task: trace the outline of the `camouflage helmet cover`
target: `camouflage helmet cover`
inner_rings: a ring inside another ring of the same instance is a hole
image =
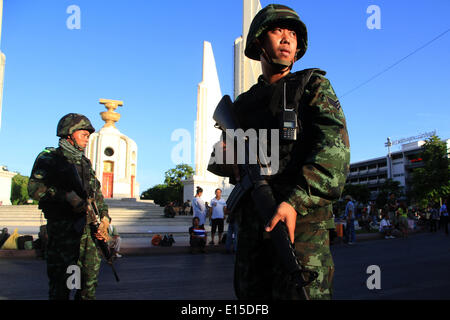
[[[292,9],[286,6],[277,4],[270,4],[258,12],[252,21],[248,32],[245,50],[245,54],[248,58],[259,61],[261,50],[257,40],[261,36],[270,28],[277,24],[281,24],[289,26],[293,28],[297,35],[297,49],[298,51],[295,58],[295,62],[302,57],[306,51],[307,47],[307,29],[304,23],[300,19],[297,13]]]
[[[87,130],[92,134],[95,130],[90,121],[86,116],[80,114],[74,113],[69,113],[61,118],[57,126],[57,136],[64,138],[70,135],[78,130]]]

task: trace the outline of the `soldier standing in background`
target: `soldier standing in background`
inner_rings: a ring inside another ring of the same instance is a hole
[[[237,299],[301,299],[290,276],[285,272],[270,239],[270,232],[279,221],[285,221],[291,241],[295,244],[296,253],[302,265],[308,269],[318,272],[318,278],[305,287],[310,299],[330,299],[332,295],[332,285],[334,266],[329,246],[329,229],[334,227],[332,203],[340,198],[348,174],[350,161],[349,142],[344,114],[336,95],[324,71],[317,69],[308,69],[293,73],[290,72],[294,63],[303,56],[307,47],[307,28],[294,10],[283,5],[271,4],[259,11],[251,23],[246,43],[245,54],[248,58],[260,61],[263,73],[253,87],[237,97],[233,105],[233,110],[242,129],[279,129],[281,134],[285,123],[281,120],[286,109],[295,109],[298,121],[291,125],[296,128],[296,139],[287,139],[280,134],[279,152],[279,169],[277,173],[266,178],[279,205],[271,222],[265,226],[259,217],[249,192],[242,198],[236,211],[239,227],[234,283]],[[240,178],[226,165],[210,165],[209,170],[217,174],[230,177],[233,184]]]
[[[66,283],[69,276],[66,269],[72,265],[79,265],[81,273],[81,288],[75,293],[75,299],[94,299],[101,260],[89,227],[92,219],[87,213],[93,210],[91,202],[97,206],[101,222],[99,229],[106,231],[111,219],[108,214],[108,208],[103,199],[100,183],[96,178],[89,159],[84,156],[84,150],[87,145],[90,134],[95,131],[88,118],[80,114],[70,113],[61,118],[57,127],[57,134],[60,138],[58,148],[45,148],[38,156],[33,166],[28,186],[28,193],[34,199],[39,201],[39,207],[44,213],[47,223],[48,243],[47,272],[49,280],[49,299],[69,299],[70,291]],[[74,186],[75,175],[87,197],[79,194]],[[103,240],[104,233],[96,233],[97,239]]]

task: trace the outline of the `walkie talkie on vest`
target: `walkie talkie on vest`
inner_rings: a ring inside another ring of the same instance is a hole
[[[288,107],[286,101],[286,82],[284,82],[283,99],[283,110],[280,117],[280,136],[282,140],[294,141],[297,140],[297,115],[294,107]]]

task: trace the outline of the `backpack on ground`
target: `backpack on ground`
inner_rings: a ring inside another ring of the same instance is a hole
[[[166,234],[162,240],[160,244],[162,246],[170,247],[175,241],[173,238],[172,234],[168,235]]]
[[[25,245],[27,241],[28,242],[33,242],[33,236],[31,235],[22,235],[24,236],[19,236],[17,239],[17,246],[19,250],[25,250],[25,247],[29,247],[29,244]]]

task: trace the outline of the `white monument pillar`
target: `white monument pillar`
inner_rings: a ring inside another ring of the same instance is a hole
[[[3,52],[0,49],[0,130],[1,128],[2,108],[3,89],[4,77],[5,63],[6,58]],[[1,42],[2,20],[3,8],[3,0],[0,0],[0,44]]]
[[[210,201],[214,196],[214,192],[216,188],[221,188],[223,198],[227,199],[232,190],[233,186],[229,184],[229,179],[217,176],[207,171],[207,167],[214,144],[220,140],[221,131],[213,127],[215,123],[212,116],[216,107],[222,96],[213,53],[212,48],[210,43],[205,41],[203,53],[203,78],[198,87],[197,116],[195,139],[195,159],[196,163],[194,176],[184,182],[184,201],[190,200],[194,197],[197,185],[203,188],[204,192],[202,197],[204,201]],[[252,19],[261,8],[260,0],[243,0],[243,36],[237,38],[234,44],[234,99],[241,93],[247,91],[252,85],[256,83],[259,76],[262,72],[259,62],[251,60],[245,57],[244,52],[247,35]]]
[[[234,100],[240,94],[248,90],[253,85],[257,83],[258,78],[262,73],[260,62],[247,58],[244,53],[247,36],[251,22],[258,11],[262,8],[259,0],[243,0],[243,24],[242,35],[235,40],[234,45]]]
[[[18,173],[8,171],[5,166],[0,166],[0,205],[11,205],[10,197],[11,199],[12,178]]]
[[[12,178],[18,173],[8,171],[5,166],[0,166],[0,205],[11,205],[10,196],[11,196]],[[5,62],[5,55],[0,51],[0,130],[1,128],[2,105],[3,89],[4,76]],[[3,7],[3,0],[0,0],[0,44],[1,42],[2,21]]]
[[[215,122],[212,117],[215,109],[222,96],[214,57],[211,43],[204,41],[203,50],[203,65],[202,80],[198,86],[197,113],[197,117],[195,129],[195,175],[189,179],[184,181],[184,192],[183,196],[184,200],[192,200],[195,194],[198,185],[204,190],[202,197],[204,201],[209,202],[215,195],[214,191],[218,188],[224,189],[228,184],[223,177],[217,176],[207,171],[209,160],[215,143],[220,140],[221,131],[214,127]]]

